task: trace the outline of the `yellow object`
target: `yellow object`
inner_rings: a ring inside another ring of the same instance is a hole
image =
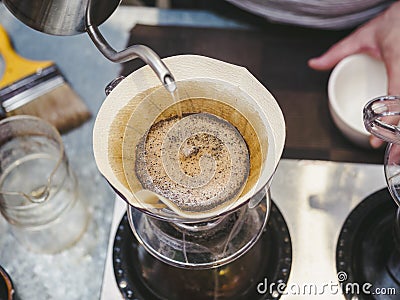
[[[0,23],[0,54],[4,61],[5,67],[3,76],[0,81],[0,89],[5,87],[26,77],[36,73],[43,69],[53,65],[53,62],[49,61],[35,61],[26,59],[17,54],[14,50],[12,46],[9,38],[7,33]]]

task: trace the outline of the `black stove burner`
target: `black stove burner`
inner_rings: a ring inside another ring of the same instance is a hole
[[[395,235],[394,235],[397,207],[387,189],[382,189],[363,200],[350,214],[342,227],[337,246],[336,258],[338,275],[342,290],[346,299],[356,300],[373,299],[400,299],[400,286],[398,281],[400,266],[400,253],[396,249]]]
[[[290,236],[285,220],[276,206],[272,203],[268,223],[258,242],[245,254],[236,260],[222,267],[206,270],[190,270],[173,267],[158,260],[152,256],[139,244],[131,231],[126,213],[122,219],[115,237],[113,249],[113,261],[115,277],[121,293],[125,299],[166,299],[170,300],[177,299],[203,300],[214,299],[215,282],[218,282],[217,299],[247,300],[252,299],[277,299],[281,296],[276,289],[280,282],[280,287],[287,284],[291,267],[292,251]]]
[[[10,277],[6,271],[7,270],[3,269],[0,265],[0,299],[11,300],[17,300],[17,296],[15,293],[15,291],[13,283]]]

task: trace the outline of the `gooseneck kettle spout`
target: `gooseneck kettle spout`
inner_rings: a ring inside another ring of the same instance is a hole
[[[120,63],[128,61],[137,58],[141,59],[152,68],[160,80],[167,88],[172,93],[176,88],[172,74],[156,53],[149,47],[142,45],[133,45],[119,52],[112,48],[102,35],[97,26],[93,24],[91,10],[93,0],[89,0],[87,8],[85,21],[86,23],[86,30],[93,42],[102,54],[108,59],[113,62]]]
[[[76,1],[62,0],[3,0],[4,4],[13,15],[28,26],[42,32],[55,35],[72,35],[87,32],[95,45],[104,56],[111,61],[116,63],[120,63],[139,58],[149,65],[158,77],[163,85],[172,93],[176,88],[173,76],[167,67],[157,54],[147,46],[141,45],[133,45],[119,52],[112,48],[99,31],[98,26],[108,18],[119,5],[120,0],[80,0]]]

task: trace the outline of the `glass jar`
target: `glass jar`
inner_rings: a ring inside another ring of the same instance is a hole
[[[12,232],[16,239],[32,251],[43,253],[54,253],[62,251],[77,242],[84,232],[88,223],[88,216],[86,207],[79,197],[79,191],[76,177],[69,166],[60,134],[53,126],[41,119],[30,116],[14,116],[0,121],[0,211],[10,225]]]

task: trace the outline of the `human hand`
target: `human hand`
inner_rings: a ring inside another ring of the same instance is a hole
[[[400,95],[400,6],[400,2],[396,2],[390,6],[387,10],[382,13],[356,30],[351,34],[331,47],[330,49],[319,57],[310,59],[308,63],[311,68],[318,70],[327,70],[331,69],[340,61],[347,56],[358,53],[365,53],[375,58],[383,61],[386,67],[388,78],[388,95]],[[371,146],[378,149],[384,142],[371,135],[370,142]]]

